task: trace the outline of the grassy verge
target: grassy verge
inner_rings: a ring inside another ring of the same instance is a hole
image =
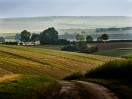
[[[132,99],[132,94],[131,96],[132,90],[132,81],[121,80],[109,79],[94,78],[84,78],[86,79],[81,79],[81,80],[90,82],[97,83],[101,85],[106,87],[114,92],[119,98],[120,99]]]
[[[79,77],[79,80],[82,80],[96,83],[100,84],[108,88],[114,92],[118,95],[120,99],[132,99],[132,94],[131,96],[132,90],[132,81],[131,77],[132,73],[132,60],[128,59],[125,60],[116,60],[104,63],[104,64],[97,67],[89,71],[87,71],[86,75],[85,73],[85,78],[83,77],[80,79]],[[69,80],[78,79],[75,74],[72,75],[67,77],[68,79]]]
[[[15,75],[11,75],[9,76],[1,77],[0,80],[0,99],[9,99],[7,98],[12,99],[44,99],[49,96],[51,95],[58,89],[59,85],[58,83],[53,80],[51,80],[41,77],[35,76],[31,76]]]
[[[93,77],[91,78],[96,78],[111,79],[118,79],[116,80],[120,79],[124,79],[129,80],[131,79],[132,71],[132,60],[113,60],[115,61],[110,61],[106,63],[103,64],[103,65],[96,67],[98,68],[92,69],[93,70],[87,72],[85,75],[86,78]]]
[[[70,80],[83,78],[84,76],[82,73],[78,72],[76,73],[75,73],[64,78],[62,79],[66,80]]]
[[[90,81],[101,84],[107,87],[112,90],[116,93],[117,93],[120,98],[123,99],[132,99],[132,94],[131,96],[132,90],[132,82],[131,78],[132,72],[132,60],[114,60],[116,61],[111,61],[104,64],[92,70],[87,72],[85,75],[86,79],[84,80],[89,81]],[[93,79],[90,79],[91,78]]]

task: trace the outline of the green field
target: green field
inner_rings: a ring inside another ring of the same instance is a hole
[[[98,55],[108,56],[115,57],[122,57],[131,56],[132,54],[132,49],[116,49],[112,50],[105,50],[99,51],[93,54]]]
[[[95,55],[91,55],[72,52],[68,52],[53,50],[40,48],[28,47],[18,46],[0,45],[0,99],[10,98],[11,99],[28,99],[30,98],[35,99],[39,98],[37,99],[43,98],[49,96],[59,88],[59,85],[55,80],[61,79],[67,76],[77,72],[85,73],[86,71],[96,67],[101,64],[107,61],[115,59],[115,58],[108,57]]]
[[[36,46],[32,45],[27,46],[29,45],[25,45],[28,47],[38,48],[47,49],[56,50],[60,50],[65,46],[63,45],[34,45]]]
[[[16,40],[14,39],[5,39],[6,42],[16,42]]]

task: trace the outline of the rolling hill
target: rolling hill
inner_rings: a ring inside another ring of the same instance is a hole
[[[114,58],[102,56],[94,55],[83,54],[79,53],[67,52],[53,50],[34,48],[32,48],[20,46],[14,46],[0,45],[0,76],[8,75],[13,74],[33,75],[37,75],[46,77],[51,78],[60,79],[66,76],[76,72],[83,72],[83,73],[90,69],[95,67],[98,66],[98,65],[110,60],[113,60]]]

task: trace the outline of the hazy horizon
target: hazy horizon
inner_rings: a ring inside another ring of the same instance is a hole
[[[57,29],[89,29],[102,28],[119,27],[132,27],[132,17],[116,16],[52,16],[48,17],[48,16],[46,17],[28,17],[10,18],[0,18],[0,33],[19,33],[23,30],[27,30],[32,32],[41,31],[42,31],[47,28],[51,27],[55,27]]]
[[[7,19],[20,18],[32,18],[45,17],[128,17],[132,18],[132,16],[124,16],[126,15],[122,16],[110,16],[104,15],[106,16],[100,16],[102,15],[98,16],[97,15],[95,16],[76,16],[72,15],[74,16],[70,16],[66,15],[68,16],[27,16],[23,17],[19,16],[15,17],[0,17],[0,19]]]

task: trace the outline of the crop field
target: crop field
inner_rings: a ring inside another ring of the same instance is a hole
[[[0,45],[0,76],[8,75],[13,74],[33,75],[37,75],[50,78],[61,79],[66,76],[76,72],[81,72],[83,73],[90,69],[95,67],[98,66],[98,65],[110,60],[113,60],[114,58],[102,56],[95,55],[81,54],[82,53],[67,52],[52,50],[42,49],[36,48],[32,48],[20,46],[14,46]]]

